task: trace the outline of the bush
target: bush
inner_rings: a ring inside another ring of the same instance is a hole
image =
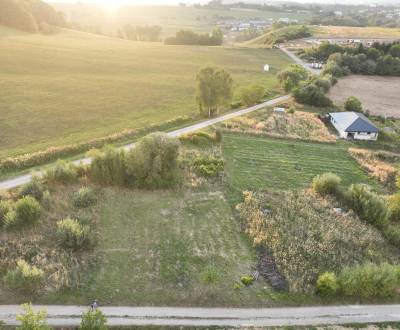
[[[35,177],[31,180],[31,181],[20,188],[19,192],[19,196],[21,197],[30,196],[34,198],[38,201],[41,201],[43,197],[44,192],[44,188],[42,183],[39,178]]]
[[[370,187],[366,185],[360,184],[352,184],[349,188],[346,194],[346,201],[356,214],[363,220],[378,227],[383,227],[387,222],[389,215],[389,213],[386,201],[381,197],[375,193],[371,191]]]
[[[107,319],[103,313],[99,310],[94,310],[96,311],[89,310],[89,311],[82,315],[82,318],[81,323],[79,329],[82,330],[104,330],[108,329],[107,324]]]
[[[197,146],[208,146],[212,144],[216,139],[216,137],[210,134],[209,134],[205,132],[200,131],[196,132],[190,133],[180,136],[179,140],[182,142],[189,142]]]
[[[178,161],[179,141],[163,133],[153,133],[141,139],[133,149],[126,155],[126,165],[129,184],[133,187],[154,189],[161,188],[168,188],[176,186],[179,182],[180,176]]]
[[[51,328],[46,324],[47,312],[44,310],[39,311],[36,313],[34,312],[31,304],[24,304],[21,306],[24,311],[24,314],[18,314],[16,318],[21,324],[15,329],[20,330],[50,330]]]
[[[323,89],[319,87],[312,83],[310,83],[303,86],[297,88],[293,91],[293,95],[296,101],[300,103],[307,104],[319,107],[327,107],[332,106],[332,102],[325,94]]]
[[[206,284],[212,284],[218,282],[219,278],[220,280],[220,275],[218,271],[213,267],[208,267],[204,269],[204,270],[200,275],[201,281]]]
[[[44,177],[47,182],[52,183],[59,183],[66,184],[74,182],[77,178],[77,174],[75,166],[73,164],[65,162],[66,161],[59,160],[55,166],[46,172]]]
[[[346,101],[344,106],[346,111],[355,112],[363,112],[363,110],[361,101],[356,98],[357,97],[350,96]]]
[[[314,191],[322,195],[336,195],[338,191],[340,183],[341,183],[341,178],[335,174],[331,173],[324,173],[326,174],[319,175],[314,178],[312,183],[312,187]]]
[[[101,152],[99,152],[93,156],[92,162],[90,166],[89,174],[92,179],[97,182],[102,184],[109,185],[125,185],[126,181],[126,172],[125,155],[124,151],[120,151],[115,149],[111,147],[107,147]]]
[[[201,176],[206,177],[215,177],[219,175],[224,169],[224,160],[219,158],[215,158],[214,156],[207,156],[205,157],[199,157],[195,159],[193,163],[193,167],[196,173]]]
[[[385,263],[386,264],[377,265],[368,263],[367,264],[352,268],[345,268],[338,277],[338,282],[342,293],[347,296],[366,298],[380,297],[384,298],[393,295],[395,291],[400,285],[400,266],[396,266]]]
[[[386,238],[390,243],[399,248],[400,248],[400,227],[398,226],[389,226],[384,229],[384,234]]]
[[[240,97],[244,105],[250,106],[259,103],[263,98],[265,94],[265,89],[260,85],[254,84],[243,88],[242,89],[240,93]]]
[[[42,209],[38,201],[32,197],[28,196],[22,198],[15,202],[11,211],[7,213],[4,222],[7,228],[17,227],[23,225],[33,224],[38,221],[42,213]]]
[[[75,207],[82,208],[86,208],[96,203],[96,197],[94,191],[90,188],[86,187],[82,187],[79,191],[74,194],[73,202]]]
[[[335,274],[331,272],[327,272],[322,274],[318,277],[318,278],[316,286],[316,290],[317,294],[324,296],[332,296],[336,294],[339,287],[337,281]]]
[[[400,221],[400,193],[397,193],[389,198],[389,203],[388,207],[390,215],[390,219],[394,221]]]
[[[89,226],[83,225],[77,220],[68,218],[60,221],[57,224],[57,230],[56,234],[60,245],[66,248],[69,248],[74,250],[78,250],[85,247],[89,244],[90,239],[89,238]]]
[[[249,285],[253,284],[254,280],[255,280],[253,276],[247,275],[246,276],[242,276],[241,279],[241,283],[246,286],[251,286]]]
[[[44,282],[44,272],[40,269],[35,266],[30,266],[27,262],[23,260],[19,260],[17,263],[17,267],[13,270],[8,271],[4,277],[4,281],[7,287],[11,289],[16,289],[27,293],[32,294],[38,291],[42,286]]]

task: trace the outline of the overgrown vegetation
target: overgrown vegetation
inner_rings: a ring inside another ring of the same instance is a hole
[[[170,45],[193,45],[214,46],[218,46],[222,45],[223,41],[223,32],[219,28],[215,28],[211,34],[198,34],[192,31],[188,30],[182,30],[177,32],[175,37],[169,37],[164,40],[165,44]]]
[[[339,214],[334,211],[331,202],[319,198],[308,191],[286,192],[275,195],[266,195],[249,192],[244,193],[244,201],[237,206],[247,233],[255,245],[267,247],[273,254],[279,269],[289,281],[290,292],[313,292],[318,275],[325,272],[336,272],[347,266],[352,266],[362,262],[372,261],[378,263],[385,261],[397,261],[397,255],[390,245],[385,240],[380,232],[372,227],[366,226],[353,214]]]

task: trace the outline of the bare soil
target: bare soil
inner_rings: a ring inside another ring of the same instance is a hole
[[[363,104],[365,110],[369,110],[371,114],[387,116],[400,118],[400,77],[365,76],[352,75],[341,79],[331,90],[329,96],[336,104],[343,105],[346,99],[350,96],[354,96],[360,99]]]

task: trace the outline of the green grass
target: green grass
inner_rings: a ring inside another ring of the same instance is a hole
[[[84,282],[80,290],[42,297],[39,300],[46,303],[85,303],[96,297],[102,304],[125,305],[202,305],[206,306],[243,305],[253,303],[262,304],[270,293],[270,289],[265,290],[266,282],[260,281],[248,288],[236,290],[232,287],[242,276],[251,273],[256,261],[255,253],[240,230],[240,226],[233,216],[231,208],[220,191],[194,192],[176,191],[154,192],[124,190],[113,188],[107,188],[101,191],[102,196],[97,206],[99,239],[96,252],[99,256],[99,261],[84,277]],[[211,274],[215,282],[205,283],[206,274]]]
[[[237,88],[257,81],[270,89],[277,85],[276,74],[281,68],[289,64],[290,60],[278,50],[247,49],[208,47],[165,46],[160,43],[148,43],[134,42],[72,31],[65,31],[52,36],[24,34],[13,30],[0,28],[0,158],[40,150],[52,146],[63,145],[99,137],[129,128],[137,128],[166,121],[181,115],[198,113],[194,98],[195,88],[195,77],[199,69],[208,65],[223,67],[231,73]],[[268,74],[262,71],[264,63],[270,63],[273,69]]]
[[[297,141],[293,140],[275,139],[262,138],[243,135],[225,134],[224,139],[224,156],[226,163],[227,180],[235,191],[239,191],[257,189],[286,190],[302,188],[309,186],[314,176],[327,172],[337,173],[342,179],[344,185],[363,182],[375,184],[358,166],[356,162],[347,154],[347,146],[340,144],[327,144]]]

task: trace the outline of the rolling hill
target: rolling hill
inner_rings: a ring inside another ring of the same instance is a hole
[[[61,26],[65,25],[63,16],[59,13],[51,6],[40,0],[0,0],[0,25],[9,27],[29,32],[37,32],[39,31],[47,33],[52,31],[51,26]]]
[[[140,128],[153,123],[158,124],[182,115],[198,113],[194,97],[195,91],[195,77],[200,68],[210,65],[224,68],[232,74],[237,91],[241,86],[257,82],[270,89],[277,85],[276,72],[290,63],[289,59],[278,50],[185,46],[166,46],[160,43],[135,42],[68,30],[53,35],[33,34],[0,27],[0,158],[44,149],[48,147],[69,144],[118,132],[126,128]],[[271,71],[266,73],[262,70],[265,63],[271,64]]]

